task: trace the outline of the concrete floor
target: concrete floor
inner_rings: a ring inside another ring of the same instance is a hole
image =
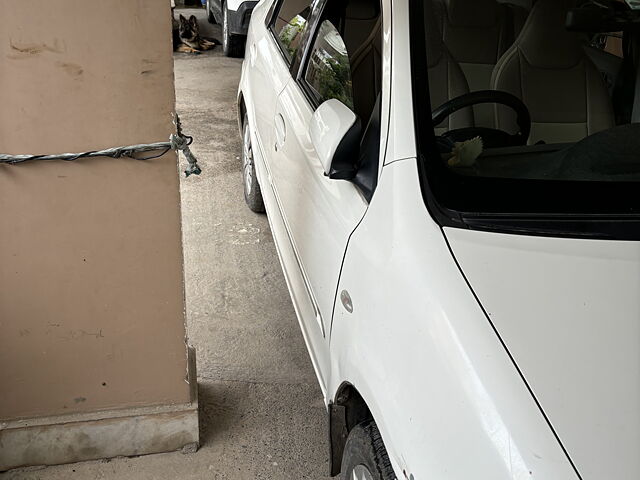
[[[201,433],[201,449],[195,454],[172,453],[13,471],[0,476],[4,480],[66,480],[70,479],[181,480],[326,479],[328,468],[326,417],[321,394],[297,322],[277,257],[266,216],[254,214],[245,207],[241,185],[240,140],[237,126],[235,101],[242,60],[225,58],[218,46],[214,51],[197,56],[175,54],[175,68],[177,107],[186,133],[194,137],[193,150],[203,168],[202,176],[181,179],[187,306],[188,336],[197,351]],[[182,13],[198,13],[205,35],[220,39],[220,28],[207,25],[203,10],[188,10]]]

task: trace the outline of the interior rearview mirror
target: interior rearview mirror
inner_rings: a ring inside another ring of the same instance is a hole
[[[357,166],[361,131],[361,124],[359,118],[346,106],[338,100],[330,99],[321,104],[313,114],[310,127],[310,138],[323,167],[325,175],[333,179],[349,180],[354,178],[357,170]]]

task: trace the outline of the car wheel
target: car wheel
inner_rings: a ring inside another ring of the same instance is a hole
[[[343,455],[341,467],[341,480],[396,480],[383,442],[375,422],[370,421],[356,426],[349,432]]]
[[[226,1],[222,6],[223,21],[222,30],[223,53],[228,57],[242,57],[244,54],[244,49],[246,37],[239,35],[235,35],[230,32],[229,23],[229,15],[226,3]]]
[[[245,114],[243,128],[242,166],[244,196],[247,204],[251,210],[257,213],[264,213],[265,209],[263,199],[257,177],[256,173],[249,126],[248,119]]]
[[[211,8],[210,1],[212,0],[206,0],[206,4],[207,18],[209,23],[214,24],[216,23],[216,21]]]

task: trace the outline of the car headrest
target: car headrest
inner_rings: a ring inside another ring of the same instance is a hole
[[[539,68],[561,69],[573,67],[583,60],[585,55],[582,46],[582,37],[579,33],[569,32],[565,26],[568,10],[577,3],[573,0],[538,0],[533,7],[525,24],[519,36],[514,43],[528,63]]]

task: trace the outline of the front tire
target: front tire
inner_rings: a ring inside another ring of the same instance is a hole
[[[249,126],[247,115],[245,114],[243,125],[243,137],[242,160],[243,185],[245,202],[252,211],[258,213],[265,213],[265,208],[264,203],[257,177],[255,166]]]
[[[397,480],[394,473],[381,437],[375,422],[369,421],[355,426],[349,433],[345,447],[341,467],[341,480]]]
[[[223,51],[226,57],[242,57],[244,54],[244,50],[246,38],[245,36],[232,34],[229,25],[229,12],[225,1],[222,5],[222,13],[223,17],[222,34]]]

